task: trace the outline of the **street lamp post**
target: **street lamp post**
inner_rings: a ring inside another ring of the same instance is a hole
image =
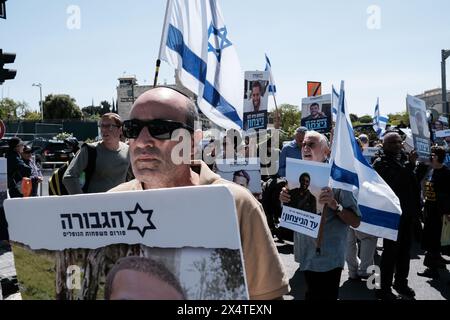
[[[449,104],[447,100],[446,78],[446,60],[450,55],[450,50],[442,50],[441,74],[442,78],[442,92],[443,110],[445,114],[449,114]]]
[[[42,122],[44,119],[43,109],[42,92],[42,84],[40,83],[33,83],[32,86],[34,86],[39,87],[40,91],[40,103],[39,101],[41,116]]]

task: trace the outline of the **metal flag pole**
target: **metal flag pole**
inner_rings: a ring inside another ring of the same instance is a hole
[[[154,78],[153,86],[156,86],[158,81],[159,71],[161,63],[161,59],[164,39],[167,39],[167,21],[169,9],[172,5],[172,1],[171,0],[167,0],[165,15],[162,32],[159,51],[158,58],[156,62],[156,68]]]

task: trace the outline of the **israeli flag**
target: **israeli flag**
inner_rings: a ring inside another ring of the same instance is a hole
[[[381,138],[384,134],[386,130],[386,126],[389,120],[387,116],[384,116],[380,115],[379,100],[379,98],[377,98],[377,104],[376,104],[374,116],[373,121],[373,128],[377,134],[378,138]]]
[[[401,213],[400,201],[392,190],[364,158],[357,142],[355,138],[349,115],[347,111],[345,99],[344,83],[342,81],[339,97],[339,105],[333,143],[331,161],[332,165],[331,174],[331,185],[334,188],[352,191],[357,200],[360,211],[362,215],[361,225],[357,230],[379,237],[396,241]]]
[[[333,85],[332,88],[332,119],[335,123],[336,121],[337,113],[339,102],[339,95],[335,89]]]
[[[200,110],[212,121],[219,126],[228,129],[241,129],[243,124],[242,120],[243,114],[244,79],[235,46],[231,41],[218,4],[216,0],[168,0],[160,49],[159,58],[167,62],[176,69],[178,78],[185,87],[198,96],[197,100]]]
[[[266,64],[265,71],[268,71],[269,73],[269,82],[270,80],[269,88],[268,93],[269,91],[269,95],[276,95],[276,87],[273,76],[272,72],[271,63],[267,55],[268,54],[265,54]]]

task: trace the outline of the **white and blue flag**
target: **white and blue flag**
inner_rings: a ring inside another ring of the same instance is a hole
[[[265,70],[269,72],[269,90],[268,88],[269,95],[273,95],[276,96],[276,87],[272,71],[271,63],[266,53],[265,57],[266,61],[266,65]]]
[[[364,158],[355,138],[349,115],[346,108],[344,84],[342,82],[339,97],[339,107],[337,111],[337,118],[333,142],[331,161],[332,165],[331,174],[331,184],[333,188],[352,191],[357,200],[360,211],[362,215],[360,227],[357,230],[379,237],[397,241],[398,230],[401,213],[400,201],[393,191]]]
[[[228,129],[234,128],[238,130],[242,128],[244,85],[244,78],[235,47],[231,41],[218,4],[216,0],[168,0],[160,50],[159,58],[167,62],[175,68],[179,79],[183,85],[198,96],[198,104],[202,112],[212,121],[219,126]]]
[[[386,130],[386,126],[389,120],[387,116],[381,115],[380,114],[379,102],[379,98],[377,98],[377,103],[375,109],[375,111],[373,121],[373,128],[377,134],[378,138],[381,138],[384,134]]]
[[[339,95],[335,89],[333,85],[332,88],[332,119],[335,123],[336,121],[336,119],[339,102]]]

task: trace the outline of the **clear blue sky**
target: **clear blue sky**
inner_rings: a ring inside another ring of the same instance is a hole
[[[375,0],[318,1],[288,0],[273,1],[259,0],[221,0],[221,5],[229,36],[236,46],[243,70],[264,70],[264,53],[269,54],[278,91],[278,104],[287,103],[299,105],[306,94],[306,81],[311,80],[322,81],[325,93],[329,93],[332,85],[338,86],[341,79],[346,81],[348,103],[350,111],[359,115],[373,114],[376,97],[380,97],[382,113],[404,111],[406,93],[415,95],[440,86],[440,49],[450,49],[450,2],[446,0],[425,1]],[[0,48],[18,54],[14,66],[18,73],[16,79],[5,83],[0,89],[2,96],[25,101],[34,109],[38,109],[39,89],[30,85],[35,82],[42,82],[44,95],[51,93],[67,93],[74,97],[80,107],[90,105],[93,98],[96,105],[102,100],[111,101],[116,95],[117,78],[124,73],[136,75],[140,84],[153,82],[154,64],[157,57],[165,8],[165,0],[102,1],[72,0],[51,0],[29,1],[10,0],[6,2],[8,19],[0,21]],[[69,5],[78,5],[81,11],[81,29],[69,30],[65,25],[71,15],[66,12]],[[379,30],[371,30],[366,26],[370,15],[366,12],[370,5],[379,5],[381,17]],[[160,82],[173,83],[173,69],[163,61]]]

